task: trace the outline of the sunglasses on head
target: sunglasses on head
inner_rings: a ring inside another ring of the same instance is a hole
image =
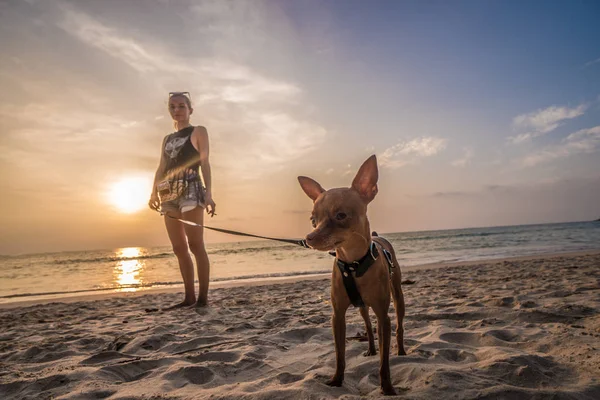
[[[190,92],[185,91],[183,92],[169,92],[169,98],[173,97],[174,96],[178,96],[182,95],[188,97],[191,101],[191,96]]]

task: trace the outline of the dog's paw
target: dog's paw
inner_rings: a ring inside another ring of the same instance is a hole
[[[339,378],[335,376],[325,382],[326,385],[334,387],[340,387],[342,386],[343,378]]]
[[[371,348],[370,348],[362,354],[366,357],[370,356],[373,356],[377,354],[377,351],[375,347]]]
[[[400,348],[397,352],[398,357],[399,356],[402,356],[407,355],[406,350],[405,352],[404,348]]]
[[[381,393],[387,396],[390,395],[396,395],[396,392],[394,388],[391,383],[383,385],[382,385],[381,389]]]

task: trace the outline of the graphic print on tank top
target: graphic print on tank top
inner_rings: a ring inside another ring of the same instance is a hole
[[[189,136],[185,137],[172,137],[168,139],[165,145],[165,152],[169,157],[172,160],[176,159],[179,153],[183,146],[189,138]]]

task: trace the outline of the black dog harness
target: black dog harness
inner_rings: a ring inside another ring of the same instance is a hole
[[[379,251],[374,241],[372,241],[365,256],[358,260],[348,263],[341,260],[336,257],[336,264],[342,275],[343,283],[349,298],[353,306],[358,307],[364,307],[365,305],[356,285],[355,278],[363,276],[379,257]],[[382,250],[385,256],[391,276],[393,272],[392,270],[393,266],[390,252],[382,248]]]

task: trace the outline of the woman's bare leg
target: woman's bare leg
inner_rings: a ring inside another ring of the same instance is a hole
[[[203,227],[185,225],[184,227],[188,240],[190,250],[195,256],[198,275],[199,287],[199,293],[197,298],[196,307],[205,307],[208,303],[208,296],[210,269],[209,261],[205,247],[203,236]],[[204,216],[204,209],[201,207],[197,207],[192,210],[183,213],[183,219],[202,225]]]
[[[170,309],[193,305],[196,301],[194,282],[194,271],[192,259],[189,253],[187,241],[183,223],[172,218],[165,216],[165,223],[170,241],[174,252],[178,260],[181,274],[184,282],[185,294],[184,301],[168,308]],[[181,218],[180,213],[170,213],[173,217]]]

